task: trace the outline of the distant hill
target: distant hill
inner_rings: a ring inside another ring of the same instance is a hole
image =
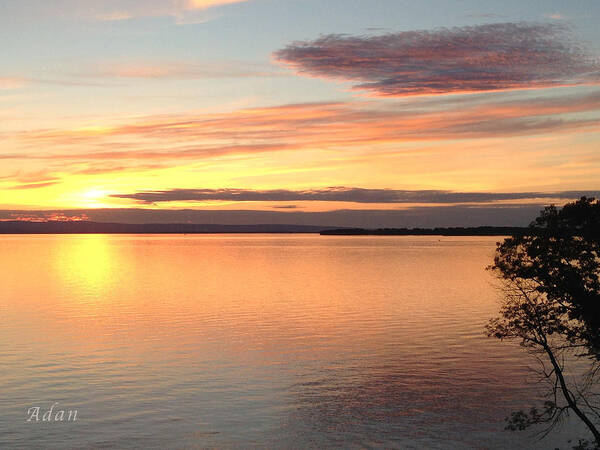
[[[171,224],[140,224],[108,223],[84,221],[53,221],[41,222],[19,221],[0,221],[0,234],[207,234],[230,233],[319,233],[323,235],[340,235],[344,236],[361,235],[389,236],[398,235],[431,235],[454,236],[499,236],[523,234],[527,228],[515,227],[495,227],[491,226],[473,227],[393,229],[392,228],[376,229],[347,228],[301,225],[264,224],[252,225],[194,224],[175,223]]]

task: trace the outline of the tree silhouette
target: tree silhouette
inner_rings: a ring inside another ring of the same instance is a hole
[[[569,330],[568,337],[574,342],[587,346],[588,352],[600,358],[600,201],[583,197],[576,202],[570,203],[559,209],[553,206],[547,207],[529,227],[526,233],[506,239],[503,243],[498,245],[494,262],[491,267],[501,279],[518,282],[527,281],[538,293],[543,294],[560,305],[560,311],[568,314],[570,318],[581,323]]]
[[[600,375],[600,242],[600,202],[585,197],[560,209],[547,207],[522,235],[510,237],[498,245],[493,265],[489,267],[502,282],[505,298],[498,317],[491,320],[487,326],[487,335],[502,339],[517,340],[526,350],[537,358],[541,365],[541,380],[548,384],[548,397],[542,408],[531,408],[528,412],[520,411],[512,414],[508,420],[507,429],[522,430],[536,424],[548,424],[544,432],[548,432],[571,412],[584,423],[594,437],[596,446],[600,445],[600,394],[598,390]],[[587,370],[569,371],[567,366],[574,362],[587,364]]]

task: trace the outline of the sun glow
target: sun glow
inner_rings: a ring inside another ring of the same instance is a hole
[[[98,189],[91,189],[81,194],[82,200],[82,206],[90,208],[101,208],[110,207],[110,204],[106,201],[111,192],[106,190]]]

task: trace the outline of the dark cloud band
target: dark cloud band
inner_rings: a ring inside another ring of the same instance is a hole
[[[331,187],[322,189],[300,190],[284,190],[212,189],[177,189],[157,191],[148,191],[129,194],[116,194],[111,197],[129,199],[148,204],[166,202],[201,201],[275,202],[316,201],[382,204],[389,203],[408,203],[413,204],[430,203],[435,204],[458,203],[476,203],[498,201],[534,199],[570,199],[577,198],[583,195],[594,196],[599,196],[600,192],[578,192],[570,191],[551,193],[532,192],[510,193],[491,193],[479,192],[473,193],[436,190],[412,190],[370,189],[346,187]]]

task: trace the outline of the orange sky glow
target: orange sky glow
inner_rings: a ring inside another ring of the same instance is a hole
[[[83,43],[79,46],[56,37],[45,44],[26,39],[17,46],[22,53],[11,51],[0,73],[0,209],[13,212],[8,217],[27,217],[13,211],[116,208],[254,210],[293,209],[311,212],[350,209],[401,210],[418,206],[514,204],[534,204],[570,200],[566,192],[598,192],[600,176],[600,72],[593,32],[574,19],[565,25],[562,15],[530,10],[532,20],[461,24],[459,19],[429,28],[418,20],[384,32],[361,32],[349,25],[346,34],[328,34],[307,16],[299,16],[307,29],[282,37],[275,24],[265,26],[265,34],[254,43],[242,40],[246,30],[226,28],[258,12],[276,8],[276,1],[215,0],[90,2],[87,9],[65,0],[53,11],[41,6],[27,16],[15,5],[15,22],[2,33],[39,26],[38,36],[66,21]],[[450,201],[430,199],[378,201],[375,194],[399,192],[514,193],[513,197]],[[213,49],[205,46],[220,26],[238,46],[222,42]],[[329,196],[309,198],[303,193],[341,188],[349,192],[342,200]],[[242,190],[245,197],[218,197],[219,190]],[[367,201],[350,197],[362,189],[374,195]],[[281,189],[294,201],[285,202],[270,194]],[[162,193],[159,201],[146,201],[143,194]],[[199,190],[210,190],[210,197],[189,197]],[[515,39],[515,32],[532,40]]]

